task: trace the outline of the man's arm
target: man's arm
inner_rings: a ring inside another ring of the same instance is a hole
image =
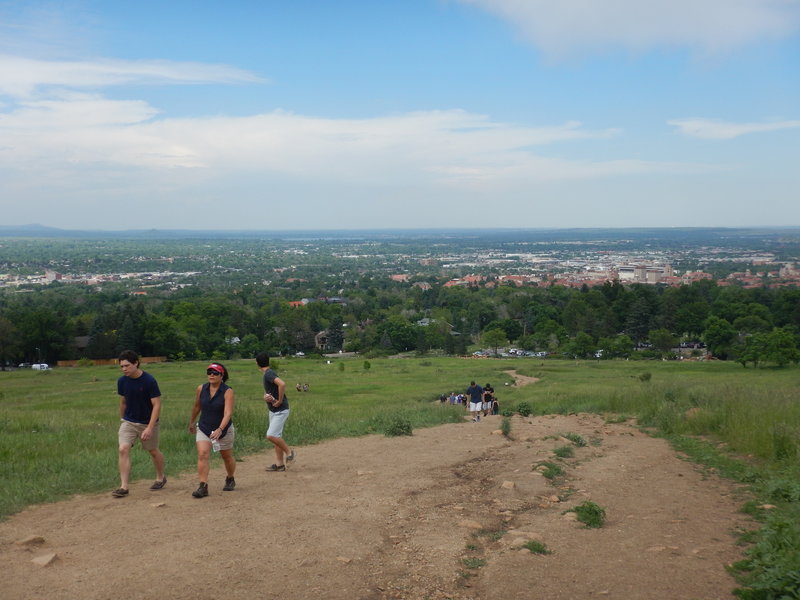
[[[150,421],[141,435],[141,440],[146,440],[150,438],[153,430],[158,421],[161,407],[161,396],[151,398],[152,410]]]
[[[120,399],[120,416],[121,420],[124,416],[126,407],[126,401],[125,397],[120,395],[119,397]]]
[[[278,388],[278,398],[276,404],[279,405],[283,403],[285,395],[285,382],[281,378],[277,377],[274,380],[274,382]]]

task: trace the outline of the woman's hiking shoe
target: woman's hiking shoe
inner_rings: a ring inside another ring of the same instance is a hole
[[[230,476],[232,477],[226,477],[225,484],[223,488],[223,491],[233,491],[235,488],[235,481],[234,477]]]
[[[163,489],[167,482],[167,478],[165,477],[164,476],[163,480],[158,480],[153,483],[150,487],[149,489],[152,490],[159,490]]]
[[[287,470],[285,465],[280,465],[272,464],[271,466],[266,468],[266,471],[276,472],[277,471],[283,471]]]
[[[127,496],[129,493],[129,489],[120,488],[118,489],[113,491],[112,494],[113,497],[119,498]]]
[[[208,487],[207,483],[200,483],[199,487],[193,493],[192,491],[192,496],[196,498],[200,498],[208,496]]]

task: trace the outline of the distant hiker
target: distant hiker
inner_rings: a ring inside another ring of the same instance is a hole
[[[233,491],[235,487],[235,475],[236,463],[233,453],[233,445],[235,437],[235,430],[232,420],[235,398],[233,389],[226,384],[229,376],[226,368],[219,363],[210,363],[206,370],[208,381],[196,388],[195,401],[191,411],[188,429],[194,435],[197,449],[197,469],[199,480],[199,487],[192,494],[196,499],[208,496],[209,459],[212,448],[220,452],[226,469],[227,475],[223,491]],[[199,414],[201,419],[196,421]]]
[[[494,395],[494,388],[488,383],[483,387],[482,408],[483,416],[487,416],[490,412]]]
[[[141,369],[138,355],[135,351],[125,350],[119,356],[119,365],[123,374],[117,381],[117,389],[120,400],[120,414],[121,422],[118,433],[118,462],[120,478],[120,487],[112,492],[112,496],[119,498],[129,495],[129,479],[131,468],[131,457],[130,452],[137,439],[141,440],[141,446],[150,453],[156,472],[156,481],[151,485],[150,490],[161,490],[167,483],[164,467],[164,457],[159,448],[159,419],[161,408],[161,395],[159,387],[154,377]]]
[[[466,395],[469,403],[469,411],[473,418],[473,422],[480,422],[480,413],[482,406],[483,389],[472,380],[466,391]]]
[[[269,354],[261,352],[256,357],[256,361],[259,368],[263,373],[264,399],[268,407],[269,424],[266,434],[267,439],[274,444],[276,462],[265,470],[270,471],[286,471],[286,461],[294,461],[296,454],[282,438],[284,426],[290,412],[288,400],[285,394],[285,384],[269,366]]]

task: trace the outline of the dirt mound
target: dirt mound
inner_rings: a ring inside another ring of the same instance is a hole
[[[0,524],[0,568],[5,573],[4,598],[90,599],[127,598],[327,599],[444,598],[470,599],[589,598],[659,599],[730,598],[735,583],[723,567],[742,557],[730,532],[750,525],[738,511],[741,501],[732,484],[702,474],[695,466],[679,458],[663,440],[650,437],[628,424],[606,424],[595,415],[512,418],[512,441],[499,434],[500,416],[417,431],[411,437],[342,439],[299,449],[297,462],[284,474],[263,471],[273,458],[271,450],[238,463],[236,491],[223,493],[224,473],[218,461],[211,474],[209,498],[192,499],[195,476],[171,477],[165,490],[150,492],[148,482],[135,483],[128,498],[114,499],[107,493],[31,508]],[[606,509],[607,521],[601,529],[586,529],[566,510],[589,499]],[[566,459],[554,459],[552,449],[570,444],[563,433],[579,434],[589,443]],[[560,464],[565,473],[553,483],[535,469],[542,460]],[[532,539],[541,542],[552,554],[534,554],[521,546]],[[31,561],[55,553],[48,567]],[[37,535],[44,541],[18,542]]]

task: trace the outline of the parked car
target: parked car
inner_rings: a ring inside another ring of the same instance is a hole
[[[23,362],[24,363],[19,363],[18,368],[29,368],[31,367],[31,363]]]
[[[46,363],[36,363],[30,367],[34,370],[49,370],[50,368],[48,364]]]

